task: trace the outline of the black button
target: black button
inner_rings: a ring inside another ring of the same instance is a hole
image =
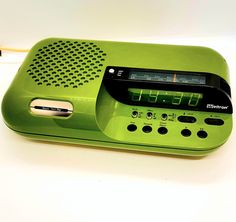
[[[133,119],[134,118],[138,117],[138,112],[137,111],[133,111],[132,114]]]
[[[224,121],[222,119],[214,118],[206,118],[205,121],[206,124],[211,125],[215,125],[220,126],[224,124]]]
[[[166,113],[163,113],[161,116],[162,121],[163,120],[166,120],[168,116]]]
[[[196,118],[192,116],[179,116],[178,119],[178,121],[186,123],[195,123],[196,122]]]
[[[158,133],[163,135],[167,133],[168,131],[169,130],[165,127],[159,127],[158,129]]]
[[[127,128],[130,132],[136,131],[137,130],[137,126],[134,124],[129,124]]]
[[[148,118],[146,119],[151,119],[153,115],[153,113],[151,112],[147,112],[146,117]]]
[[[188,129],[183,129],[181,132],[182,135],[186,137],[189,137],[191,135],[191,131]]]
[[[150,126],[145,126],[142,128],[143,132],[148,133],[150,133],[152,131],[152,127]]]
[[[198,137],[202,138],[206,138],[208,135],[206,131],[202,130],[200,130],[200,132],[199,130],[197,134],[198,136]]]

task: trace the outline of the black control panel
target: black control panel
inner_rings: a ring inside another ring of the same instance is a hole
[[[185,71],[163,70],[159,70],[136,68],[108,66],[105,71],[103,83],[110,95],[117,100],[123,103],[131,105],[167,108],[213,112],[226,113],[232,113],[231,93],[230,88],[226,81],[219,76],[211,73],[206,73]],[[192,118],[188,119],[180,117],[180,121],[194,121]]]

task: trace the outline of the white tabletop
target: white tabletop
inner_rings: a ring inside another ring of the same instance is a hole
[[[149,222],[155,221],[208,222],[236,221],[236,130],[232,132],[230,139],[220,149],[206,157],[199,159],[192,159],[161,155],[154,155],[110,150],[55,143],[41,142],[26,139],[16,134],[5,126],[1,117],[0,126],[0,222],[68,222],[72,221],[87,222],[97,221],[106,222],[142,221]],[[227,37],[171,40],[159,42],[182,44],[203,45],[214,48],[224,56],[229,64],[231,75],[231,85],[233,100],[235,105],[236,89],[236,37]],[[9,86],[23,58],[22,54],[4,54],[0,61],[0,101]]]

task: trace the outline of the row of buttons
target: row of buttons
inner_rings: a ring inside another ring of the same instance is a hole
[[[220,126],[224,124],[224,121],[222,119],[216,118],[206,118],[205,117],[204,122],[209,125],[213,125]],[[186,123],[194,123],[198,120],[195,117],[191,116],[184,116],[182,115],[177,118],[179,122]],[[146,118],[148,119],[152,119],[153,115],[153,113],[151,112],[147,112],[146,114]],[[163,120],[167,120],[168,116],[166,113],[164,113],[161,115],[161,119]],[[138,117],[138,111],[133,111],[131,115],[134,118]]]
[[[202,130],[200,130],[197,132],[197,136],[200,138],[207,138],[208,135],[206,131]],[[164,135],[168,133],[168,129],[165,127],[159,127],[157,130],[158,133],[162,135]],[[191,136],[192,132],[188,129],[184,129],[181,131],[181,135],[185,137],[187,137]],[[152,127],[148,125],[144,126],[143,126],[142,130],[144,133],[148,133],[152,132]],[[137,130],[137,126],[134,124],[129,124],[127,127],[128,131],[133,132]]]
[[[153,113],[151,112],[147,112],[146,115],[147,120],[148,119],[152,119],[153,117]],[[131,115],[133,118],[137,118],[139,114],[138,111],[133,111]],[[162,121],[163,120],[166,120],[168,117],[169,116],[165,113],[164,112],[161,116]]]
[[[148,125],[144,126],[143,126],[142,130],[144,133],[148,133],[152,132],[152,127]],[[130,132],[133,132],[137,130],[137,126],[134,124],[129,124],[127,128]],[[163,135],[167,133],[168,131],[166,127],[159,127],[157,131],[159,131],[157,132]]]
[[[203,130],[199,130],[197,133],[197,136],[200,138],[206,138],[208,136],[207,132]],[[188,137],[191,136],[192,132],[188,129],[183,129],[181,132],[181,133],[184,137]]]

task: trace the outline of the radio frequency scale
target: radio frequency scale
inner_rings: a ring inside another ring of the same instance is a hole
[[[232,107],[227,64],[223,57],[213,50],[205,47],[182,46],[118,42],[66,39],[50,38],[39,42],[31,49],[4,97],[2,105],[2,112],[7,126],[18,133],[31,138],[49,141],[55,141],[140,151],[196,156],[205,155],[225,143],[232,131]]]

